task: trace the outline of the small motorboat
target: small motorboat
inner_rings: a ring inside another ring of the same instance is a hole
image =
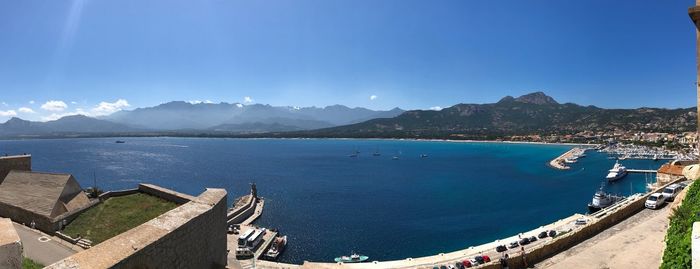
[[[335,262],[352,263],[356,263],[363,262],[367,261],[369,258],[368,256],[358,255],[360,254],[354,253],[349,256],[344,256],[338,257],[334,259]]]
[[[116,141],[115,142],[115,143],[120,144],[126,143],[126,141],[122,140],[118,140]]]

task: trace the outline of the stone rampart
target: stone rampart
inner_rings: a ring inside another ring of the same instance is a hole
[[[128,231],[79,253],[46,267],[50,269],[65,268],[78,269],[97,268],[124,268],[128,269],[145,268],[224,268],[227,262],[226,221],[226,191],[222,189],[207,189],[204,193],[188,202]]]
[[[173,202],[177,204],[184,204],[191,201],[196,197],[181,193],[154,185],[150,184],[139,184],[138,189],[141,192],[158,197],[165,200]]]
[[[105,192],[98,196],[99,201],[104,201],[110,198],[115,197],[124,196],[139,193],[139,188],[132,188],[134,189],[129,189],[113,191],[109,191]]]
[[[13,225],[11,220],[6,218],[0,218],[0,268],[14,269],[18,269],[22,268],[22,256],[23,248],[18,234]]]
[[[11,170],[16,170],[27,171],[31,171],[31,155],[20,155],[16,156],[8,156],[0,157],[0,184]]]

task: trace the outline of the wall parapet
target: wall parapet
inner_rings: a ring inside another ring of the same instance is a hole
[[[177,192],[173,190],[168,189],[151,184],[147,184],[141,183],[143,184],[139,184],[138,189],[141,192],[155,196],[181,205],[189,202],[195,199],[195,197],[190,195]]]
[[[226,191],[222,189],[208,189],[202,194],[188,202],[126,232],[116,236],[89,249],[76,254],[46,267],[51,269],[62,268],[78,269],[83,268],[225,268],[227,259],[226,246]]]

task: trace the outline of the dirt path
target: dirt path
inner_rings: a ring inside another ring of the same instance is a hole
[[[659,210],[653,210],[645,209],[626,220],[616,225],[572,248],[540,263],[534,267],[539,268],[564,269],[571,268],[594,269],[603,268],[658,268],[661,262],[662,253],[664,248],[664,239],[668,225],[668,215],[670,210],[668,204]]]

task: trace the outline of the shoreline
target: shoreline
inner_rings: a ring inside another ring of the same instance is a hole
[[[51,140],[74,139],[106,139],[121,138],[125,139],[132,138],[171,138],[194,139],[226,139],[249,140],[375,140],[398,141],[433,142],[468,143],[495,143],[518,144],[543,145],[568,146],[592,146],[598,144],[577,143],[557,142],[553,143],[547,142],[517,141],[491,140],[456,139],[410,138],[363,138],[341,137],[328,138],[314,137],[236,137],[214,136],[187,136],[165,135],[157,135],[153,136],[145,135],[143,136],[75,136],[53,137],[0,137],[0,141],[15,141],[38,140]]]

